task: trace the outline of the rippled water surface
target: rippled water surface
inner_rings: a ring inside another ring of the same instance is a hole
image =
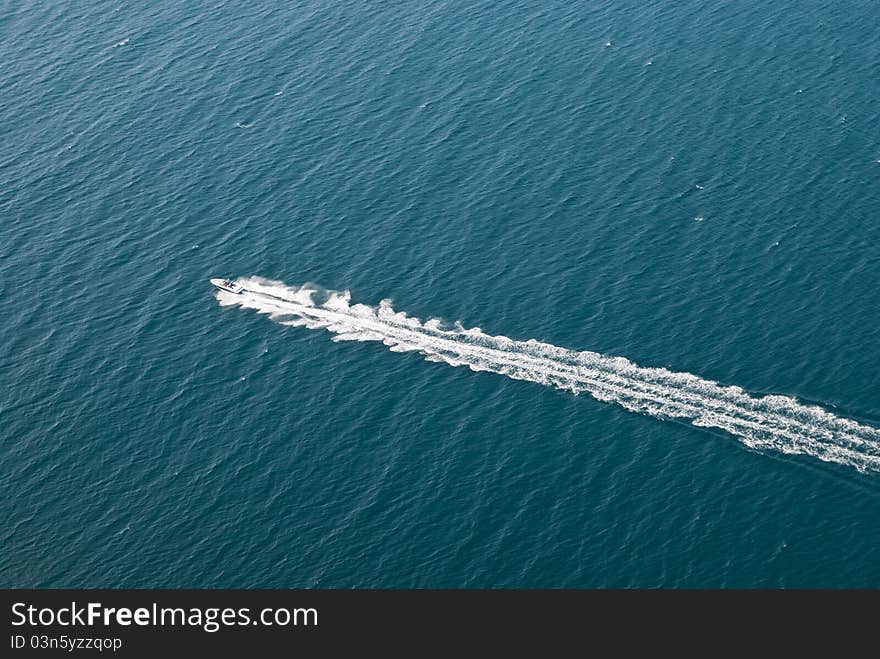
[[[113,4],[23,3],[0,12],[0,375],[0,586],[328,587],[880,587],[880,295],[880,40],[875,3],[533,2],[253,2]],[[232,276],[249,288],[242,296],[218,293],[207,281]]]

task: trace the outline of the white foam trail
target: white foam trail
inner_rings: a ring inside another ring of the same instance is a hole
[[[323,304],[315,301],[316,288],[296,287],[258,278],[238,279],[247,290],[241,295],[218,291],[217,300],[224,306],[236,305],[266,314],[282,324],[330,331],[335,341],[381,341],[394,352],[417,351],[429,360],[544,384],[577,393],[586,392],[598,400],[616,403],[629,410],[665,419],[686,419],[696,426],[725,430],[753,449],[808,455],[824,461],[850,466],[862,472],[880,471],[880,430],[783,395],[752,396],[737,386],[727,386],[686,373],[639,366],[622,357],[612,357],[588,351],[579,352],[532,340],[522,341],[486,334],[478,328],[444,327],[437,318],[423,322],[393,309],[389,300],[384,300],[376,307],[351,303],[349,293],[330,292]]]

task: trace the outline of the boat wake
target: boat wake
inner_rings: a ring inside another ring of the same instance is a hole
[[[221,305],[246,307],[268,315],[283,325],[325,329],[334,334],[333,341],[379,341],[395,352],[416,351],[427,359],[552,386],[575,393],[587,392],[598,400],[619,404],[628,410],[660,418],[685,420],[696,426],[726,431],[751,448],[804,455],[854,468],[862,472],[880,472],[880,429],[836,415],[820,407],[780,395],[753,396],[737,386],[726,386],[691,374],[639,366],[622,357],[614,357],[588,351],[575,351],[532,340],[518,341],[506,337],[489,335],[477,328],[466,329],[458,323],[449,326],[436,319],[423,321],[394,310],[387,299],[376,307],[351,303],[349,293],[323,292],[307,287],[295,287],[258,278],[243,278],[236,281],[246,289],[241,295],[220,290],[216,296]]]

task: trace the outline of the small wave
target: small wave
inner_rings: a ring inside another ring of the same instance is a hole
[[[723,430],[753,449],[803,455],[869,472],[880,472],[880,429],[836,415],[816,405],[805,404],[792,397],[779,395],[755,396],[736,386],[725,385],[688,373],[638,365],[623,357],[609,356],[590,351],[576,351],[533,340],[522,341],[487,334],[478,328],[465,329],[459,322],[449,328],[436,318],[425,322],[395,310],[388,299],[375,306],[351,303],[349,292],[322,292],[323,303],[316,302],[318,290],[305,286],[297,287],[258,278],[244,278],[237,281],[248,290],[238,295],[218,290],[217,299],[224,306],[236,305],[263,313],[283,325],[328,330],[336,341],[374,341],[384,343],[392,352],[418,352],[428,360],[552,386],[578,394],[584,391],[598,400],[615,403],[631,411],[663,419],[683,419],[698,427]]]

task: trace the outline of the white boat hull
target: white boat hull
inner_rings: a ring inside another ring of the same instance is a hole
[[[235,294],[240,294],[244,292],[244,287],[234,281],[220,278],[213,278],[209,280],[211,284],[220,289]]]

